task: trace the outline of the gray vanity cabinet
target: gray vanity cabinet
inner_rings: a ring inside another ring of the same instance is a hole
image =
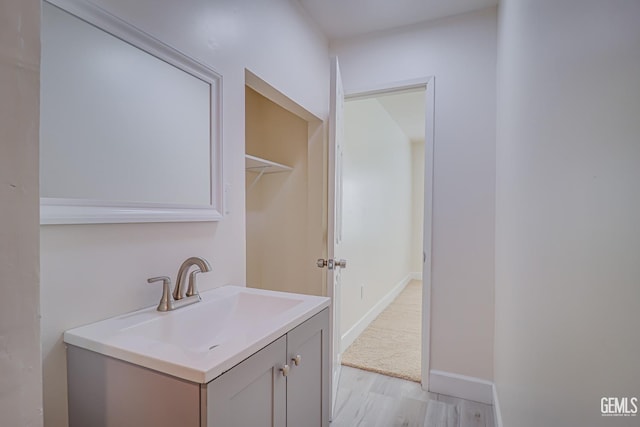
[[[286,379],[280,370],[284,364],[286,352],[286,336],[283,336],[211,382],[202,386],[206,391],[206,405],[202,406],[204,412],[202,418],[207,424],[202,427],[230,427],[234,426],[271,427],[286,427]]]
[[[327,427],[329,412],[329,359],[328,310],[325,310],[303,323],[208,384],[202,386],[207,403],[203,407],[203,427]]]
[[[207,384],[199,384],[135,365],[71,345],[67,347],[69,415],[69,427],[137,427],[141,426],[174,427],[328,427],[329,407],[329,318],[327,308],[293,329]]]
[[[67,345],[67,370],[69,427],[124,427],[161,426],[200,427],[200,389],[199,384],[171,376],[71,345]]]

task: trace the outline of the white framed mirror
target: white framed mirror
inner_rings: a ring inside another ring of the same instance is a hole
[[[221,77],[214,70],[168,46],[89,2],[78,0],[47,0],[43,2],[41,78],[40,170],[41,224],[201,221],[215,221],[222,218],[223,189],[221,127]]]

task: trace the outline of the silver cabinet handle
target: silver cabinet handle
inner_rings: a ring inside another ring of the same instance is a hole
[[[335,266],[342,268],[346,268],[347,266],[347,261],[345,259],[341,259],[339,260],[335,260]]]
[[[292,362],[293,362],[295,366],[299,366],[301,363],[302,358],[299,354],[292,358]]]
[[[279,370],[281,371],[283,376],[286,377],[287,377],[289,373],[290,367],[290,366],[286,364]]]

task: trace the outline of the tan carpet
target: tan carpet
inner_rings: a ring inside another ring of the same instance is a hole
[[[421,376],[421,318],[422,282],[413,280],[409,283],[402,292],[367,328],[343,354],[342,363],[344,365],[405,379],[420,382]]]

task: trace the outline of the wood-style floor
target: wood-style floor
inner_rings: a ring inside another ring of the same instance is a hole
[[[424,391],[418,383],[343,366],[338,392],[335,415],[330,427],[494,427],[492,406]]]

